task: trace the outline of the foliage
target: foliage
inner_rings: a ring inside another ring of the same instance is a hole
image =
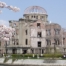
[[[4,2],[0,1],[0,8],[6,8],[15,12],[16,12],[20,11],[20,8],[8,5]],[[1,9],[0,12],[1,13],[2,13]]]
[[[8,41],[10,40],[8,39],[12,37],[12,33],[14,33],[15,29],[10,27],[6,27],[5,25],[0,25],[0,35],[1,39],[6,40],[4,41]]]
[[[38,59],[37,58],[37,54],[34,54],[34,57],[33,56],[33,54],[12,54],[12,59],[27,59],[28,57],[34,59],[32,58]],[[42,57],[39,53],[39,57],[42,58],[58,58],[64,56],[61,54],[56,53],[54,54],[43,54],[43,55]]]
[[[58,58],[64,56],[62,54],[58,54],[54,53],[56,54],[44,54],[44,57],[47,58]]]

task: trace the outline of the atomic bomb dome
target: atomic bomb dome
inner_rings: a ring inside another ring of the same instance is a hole
[[[66,54],[66,31],[58,24],[49,22],[48,19],[48,15],[45,9],[39,6],[31,6],[29,7],[25,10],[22,18],[21,18],[17,21],[18,20],[13,20],[9,21],[9,26],[13,28],[15,28],[15,30],[13,34],[12,35],[12,39],[10,39],[9,45],[8,45],[4,48],[7,49],[7,53],[5,54],[40,54],[38,55],[49,53],[53,53],[51,54],[55,53],[56,49],[57,51],[57,53]],[[4,44],[6,44],[5,42]]]
[[[27,8],[26,9],[24,12],[24,14],[47,14],[46,10],[43,8],[39,6],[31,6]]]

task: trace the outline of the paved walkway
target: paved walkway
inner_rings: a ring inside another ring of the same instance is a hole
[[[56,60],[56,63],[45,63],[43,62],[47,60],[39,59],[24,59],[16,60],[12,63],[12,59],[9,59],[5,64],[18,64],[16,65],[20,64],[18,65],[22,64],[26,65],[24,64],[29,65],[65,65],[66,66],[66,60]],[[4,58],[0,58],[0,63],[3,63],[4,62]]]

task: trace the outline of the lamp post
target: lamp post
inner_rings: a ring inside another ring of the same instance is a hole
[[[53,43],[54,45],[54,55],[56,50],[55,44],[57,43]]]
[[[52,43],[54,44],[54,47],[53,58],[54,59],[55,54],[56,50],[56,46],[55,45],[57,43]]]

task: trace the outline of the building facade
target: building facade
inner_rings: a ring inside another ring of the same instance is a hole
[[[52,23],[49,21],[48,20],[48,15],[45,9],[39,6],[31,6],[29,7],[24,11],[23,18],[19,18],[21,19],[14,21],[16,20],[10,20],[9,22],[9,26],[15,28],[15,32],[12,34],[12,38],[10,39],[10,43],[7,47],[7,53],[19,54],[23,54],[30,53],[35,54],[39,53],[42,54],[50,52],[52,53],[54,52],[54,48],[56,48],[57,52],[62,52],[62,53],[66,51],[65,49],[66,49],[65,45],[66,41],[66,31],[64,31],[62,27],[58,24],[56,23]]]

